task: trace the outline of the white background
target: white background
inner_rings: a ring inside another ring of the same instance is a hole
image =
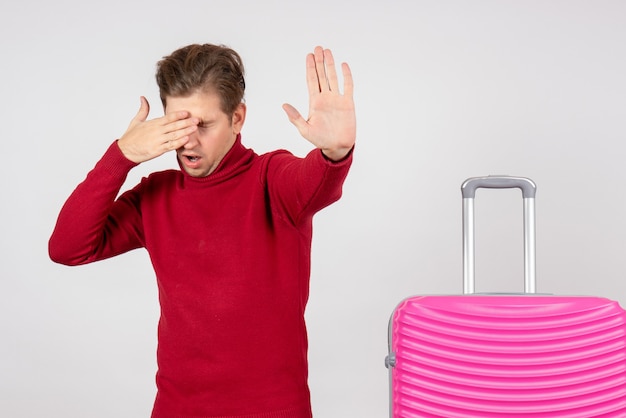
[[[119,418],[149,417],[153,400],[158,309],[154,274],[143,249],[90,266],[71,268],[53,264],[47,257],[47,242],[62,203],[115,138],[120,137],[138,108],[140,94],[151,100],[153,118],[162,114],[153,75],[156,61],[181,46],[197,42],[224,43],[239,51],[246,63],[248,116],[243,143],[259,152],[285,147],[302,156],[311,148],[285,117],[280,105],[287,101],[307,113],[304,57],[317,43],[333,49],[337,61],[347,61],[353,69],[358,117],[358,146],[342,200],[317,215],[315,225],[311,298],[307,313],[310,338],[310,379],[315,417],[381,418],[388,414],[388,379],[383,363],[387,350],[387,322],[396,304],[409,295],[461,292],[461,184],[467,177],[491,174],[527,175],[537,183],[538,290],[542,292],[607,296],[626,304],[626,208],[624,146],[626,111],[626,2],[620,0],[560,1],[319,0],[315,2],[277,0],[257,1],[27,0],[0,4],[0,137],[2,141],[0,235],[0,417]],[[519,291],[522,284],[521,198],[518,191],[480,191],[476,194],[478,291]],[[176,166],[172,153],[131,171],[129,187],[150,171]]]

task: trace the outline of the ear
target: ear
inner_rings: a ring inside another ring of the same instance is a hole
[[[246,113],[247,109],[245,103],[240,103],[237,107],[233,114],[232,118],[232,122],[233,132],[238,135],[241,131],[245,121]]]

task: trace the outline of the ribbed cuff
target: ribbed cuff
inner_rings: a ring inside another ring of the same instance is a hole
[[[126,178],[128,172],[138,164],[126,158],[120,149],[116,140],[108,148],[103,156],[97,164],[100,168],[113,177]]]

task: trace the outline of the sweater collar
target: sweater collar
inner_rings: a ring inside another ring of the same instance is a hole
[[[188,185],[206,185],[218,183],[228,179],[245,169],[254,156],[253,150],[244,147],[241,141],[241,134],[238,134],[236,139],[233,145],[212,173],[204,177],[194,177],[188,174],[183,168],[180,161],[177,160],[183,176],[184,183]]]

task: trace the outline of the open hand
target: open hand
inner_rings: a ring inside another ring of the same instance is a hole
[[[126,132],[118,141],[118,145],[123,154],[130,160],[136,163],[144,162],[157,157],[169,151],[176,150],[188,142],[190,134],[196,131],[199,120],[195,118],[191,118],[189,112],[183,111],[170,113],[155,119],[147,120],[150,109],[147,99],[142,95],[140,108],[136,116],[132,119]]]
[[[336,161],[345,157],[355,144],[356,136],[356,120],[353,96],[353,80],[349,66],[345,63],[341,64],[343,79],[343,95],[339,90],[339,84],[333,56],[331,51],[318,46],[313,53],[308,54],[306,60],[306,76],[309,95],[309,114],[308,119],[304,119],[298,110],[288,104],[284,104],[283,107],[289,119],[297,128],[302,136],[322,151],[329,158]]]

